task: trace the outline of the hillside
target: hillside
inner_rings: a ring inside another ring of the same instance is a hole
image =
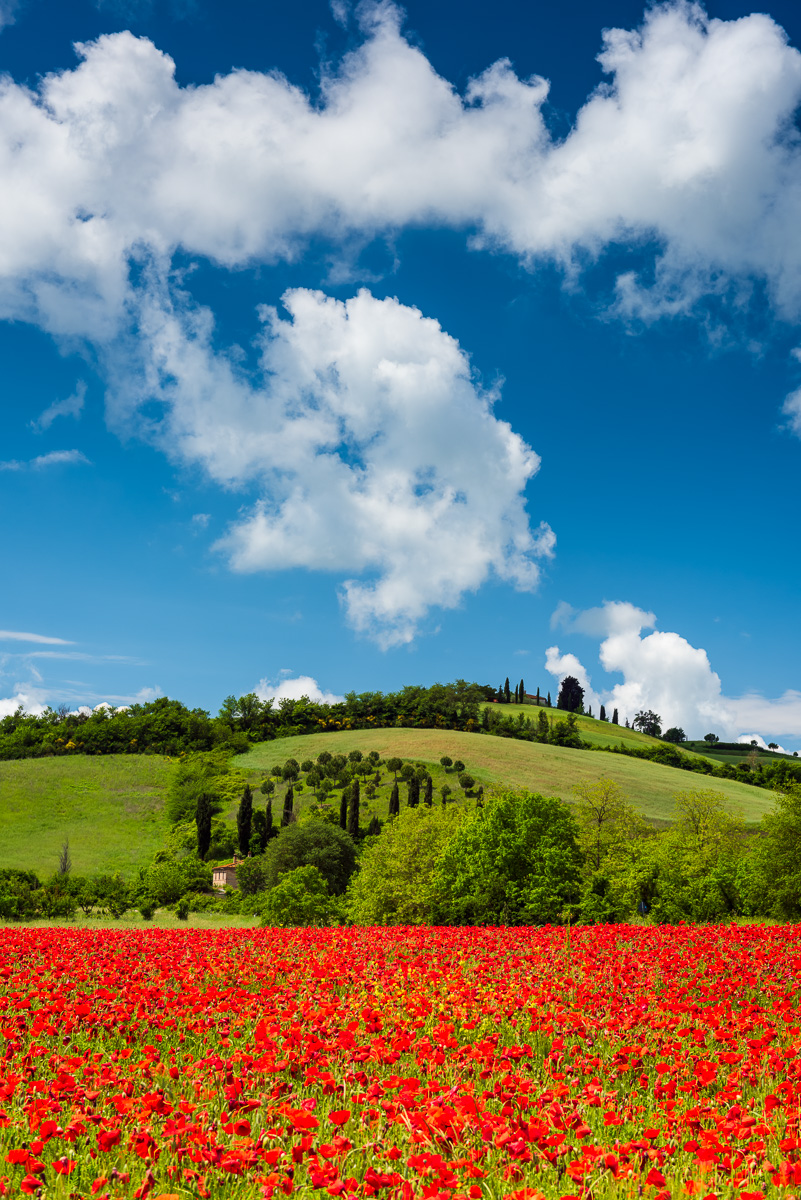
[[[584,715],[577,715],[577,724],[582,739],[593,745],[602,746],[616,746],[622,742],[629,748],[665,745],[663,741],[630,728]],[[503,716],[516,717],[520,714],[536,722],[540,709],[534,704],[518,705],[512,704],[507,705],[490,704],[482,706],[493,709]],[[682,752],[690,754],[694,757],[709,758],[713,761],[719,761],[719,756],[712,757],[708,752],[707,743],[702,742],[682,743],[680,747]],[[566,718],[567,713],[559,709],[545,707],[544,709],[551,723]]]
[[[172,767],[170,760],[154,755],[73,756],[0,762],[0,866],[30,869],[44,879],[55,872],[64,838],[68,837],[74,875],[118,872],[131,879],[140,865],[145,865],[162,844],[169,828],[165,812],[165,798]]]
[[[312,735],[257,744],[248,754],[234,758],[235,765],[253,774],[255,781],[289,757],[314,759],[322,750],[346,754],[355,749],[378,752],[383,759],[395,755],[435,766],[435,785],[439,787],[439,759],[444,755],[463,760],[469,773],[485,787],[503,783],[570,800],[574,784],[606,777],[616,780],[636,809],[649,819],[661,822],[671,821],[675,793],[692,788],[706,788],[723,793],[747,821],[758,821],[772,806],[774,793],[729,780],[714,780],[647,761],[483,735],[424,729],[378,729]],[[449,776],[449,783],[459,792],[455,780]]]

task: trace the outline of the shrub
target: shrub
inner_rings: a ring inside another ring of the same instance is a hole
[[[190,900],[188,896],[183,896],[177,901],[175,908],[175,913],[177,918],[182,921],[187,921],[190,913]]]
[[[275,886],[281,875],[300,867],[312,865],[317,868],[327,883],[332,893],[338,895],[344,892],[355,865],[355,846],[350,836],[339,827],[315,820],[310,820],[288,826],[281,831],[280,836],[271,842],[265,855],[265,868],[268,884]]]
[[[325,879],[314,865],[305,865],[285,873],[267,895],[262,906],[262,926],[290,927],[295,926],[321,926],[336,923],[338,911]]]

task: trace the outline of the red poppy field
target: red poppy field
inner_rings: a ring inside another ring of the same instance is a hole
[[[438,929],[171,931],[0,929],[0,1194],[68,1197],[277,1197],[285,1196],[501,1198],[640,1196],[653,1200],[682,1196],[756,1198],[801,1195],[799,1104],[801,1097],[800,928],[794,927],[617,928],[582,929]]]

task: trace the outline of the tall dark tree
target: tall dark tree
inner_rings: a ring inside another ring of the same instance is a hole
[[[538,685],[537,689],[536,698],[536,703],[539,707],[540,703],[540,689]]]
[[[351,786],[348,810],[347,831],[350,836],[355,840],[359,837],[360,802],[360,785],[358,779],[354,779]]]
[[[603,704],[601,704],[599,714],[599,720],[606,721],[607,719],[605,707]]]
[[[389,816],[393,816],[398,815],[400,808],[399,789],[396,781],[393,785],[389,802]]]
[[[580,712],[583,706],[584,690],[575,676],[568,675],[564,677],[561,683],[557,701],[557,708],[569,712]]]
[[[194,811],[194,822],[198,829],[198,858],[205,858],[211,844],[211,821],[212,799],[208,792],[200,792],[197,807]]]
[[[611,722],[616,725],[620,724],[619,723],[618,709],[614,708],[612,717]]]
[[[348,821],[348,803],[349,793],[347,787],[342,793],[340,803],[339,826],[342,831],[347,831]]]
[[[538,715],[536,734],[537,740],[541,743],[547,743],[550,738],[550,726],[548,718],[543,708],[540,708]]]
[[[506,677],[504,685],[504,696],[506,704],[511,702],[511,695],[510,682],[508,677]]]
[[[514,692],[514,702],[516,705],[520,703],[519,696],[519,688],[516,684]]]
[[[381,825],[377,816],[374,815],[369,823],[367,831],[368,836],[375,836],[381,834]]]
[[[251,837],[250,848],[251,855],[259,855],[264,853],[267,847],[268,836],[267,833],[265,813],[257,809],[253,814],[252,826],[253,830]]]
[[[408,781],[408,797],[407,802],[409,807],[414,807],[419,804],[420,794],[420,780],[416,774],[410,777]]]
[[[433,780],[431,775],[427,775],[425,781],[423,799],[425,804],[429,807],[431,807],[433,803]]]
[[[281,827],[285,829],[291,822],[293,814],[294,794],[294,788],[290,785],[287,789],[284,799],[284,803],[281,821]]]
[[[547,694],[547,707],[552,707],[551,695],[550,690]]]
[[[278,831],[274,826],[273,822],[272,803],[272,799],[268,795],[265,812],[265,820],[266,836],[268,841],[273,837],[278,835]]]
[[[525,702],[525,687],[523,678],[521,678],[518,689],[519,695],[519,700],[521,704]]]
[[[246,783],[237,811],[237,826],[239,849],[242,856],[248,856],[252,831],[253,803],[252,791],[250,785]]]

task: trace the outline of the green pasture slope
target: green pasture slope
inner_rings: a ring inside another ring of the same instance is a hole
[[[170,828],[165,814],[165,802],[172,766],[169,759],[147,755],[74,756],[0,762],[0,866],[34,870],[42,879],[52,875],[57,868],[60,848],[68,837],[74,875],[116,872],[131,879],[140,865],[145,865],[162,844]]]
[[[425,729],[378,729],[309,735],[256,744],[249,753],[234,758],[234,765],[252,774],[254,785],[274,766],[293,756],[298,762],[315,758],[322,750],[347,754],[352,750],[377,751],[383,759],[395,756],[424,763],[431,768],[436,790],[447,778],[455,799],[463,794],[452,772],[446,775],[438,761],[444,755],[463,760],[468,773],[486,788],[502,784],[571,800],[575,783],[594,782],[603,777],[615,780],[636,809],[653,822],[668,822],[673,818],[674,796],[680,791],[697,787],[721,792],[748,822],[758,821],[773,805],[774,793],[735,781],[712,779],[647,761],[586,750],[576,750],[485,735]],[[387,773],[382,771],[382,783],[372,808],[380,818],[386,815],[388,796]],[[296,795],[296,807],[315,802],[309,790]],[[280,793],[273,803],[274,817],[280,812]],[[363,817],[371,811],[362,803]]]

